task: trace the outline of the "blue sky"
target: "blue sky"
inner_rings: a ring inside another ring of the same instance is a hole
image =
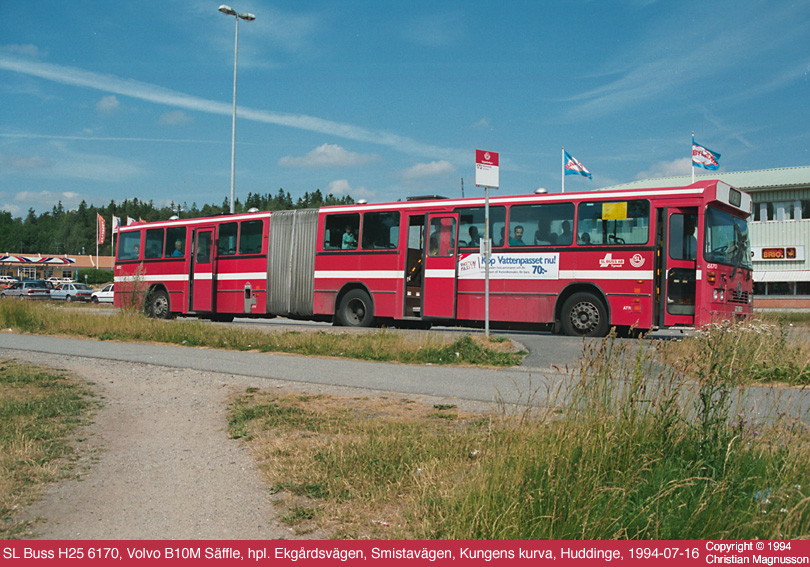
[[[236,195],[276,193],[282,187],[296,198],[313,189],[381,202],[418,194],[460,196],[462,178],[466,197],[483,193],[474,186],[475,148],[500,152],[500,194],[526,194],[538,187],[561,190],[561,146],[589,168],[594,179],[568,175],[565,190],[589,190],[638,179],[690,173],[691,131],[698,142],[721,154],[721,171],[736,171],[810,165],[810,3],[803,1],[674,2],[653,0],[540,2],[372,2],[368,1],[284,2],[233,0],[234,10],[255,13],[257,20],[239,25]],[[99,206],[136,197],[157,203],[222,203],[230,191],[234,18],[217,12],[219,1],[146,0],[137,2],[28,0],[0,3],[0,208],[17,216],[48,211],[60,201],[71,210],[82,201]]]

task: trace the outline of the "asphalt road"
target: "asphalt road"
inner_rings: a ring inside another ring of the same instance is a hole
[[[502,401],[518,403],[539,388],[548,389],[564,380],[560,373],[550,368],[519,367],[507,369],[486,369],[423,365],[418,366],[263,353],[230,351],[185,347],[61,338],[47,336],[21,335],[6,332],[0,334],[0,351],[29,351],[76,357],[83,357],[195,370],[324,386],[346,387],[377,392],[389,392],[491,403]],[[574,352],[579,352],[575,345],[567,345]],[[547,337],[552,341],[559,337]]]

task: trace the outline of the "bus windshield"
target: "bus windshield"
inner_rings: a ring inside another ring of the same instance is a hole
[[[705,261],[731,265],[738,268],[752,269],[749,234],[746,220],[708,206],[706,213]]]

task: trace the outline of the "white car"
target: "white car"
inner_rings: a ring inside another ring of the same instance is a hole
[[[113,303],[114,297],[114,284],[109,284],[99,291],[93,292],[91,301],[94,303]]]
[[[87,302],[91,301],[93,291],[88,285],[81,283],[63,283],[59,288],[50,292],[50,298],[55,300],[76,301],[83,301]]]

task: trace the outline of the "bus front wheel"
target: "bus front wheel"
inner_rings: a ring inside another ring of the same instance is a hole
[[[607,317],[607,311],[602,301],[590,293],[580,292],[574,294],[564,302],[562,313],[562,326],[565,334],[572,336],[602,337],[607,335],[609,328],[609,323]]]
[[[157,290],[150,293],[147,303],[147,314],[151,317],[158,319],[167,319],[171,318],[169,296],[164,290]]]
[[[338,311],[338,321],[342,326],[355,327],[367,327],[371,325],[374,318],[373,305],[370,296],[364,291],[357,288],[346,293],[341,300]]]

